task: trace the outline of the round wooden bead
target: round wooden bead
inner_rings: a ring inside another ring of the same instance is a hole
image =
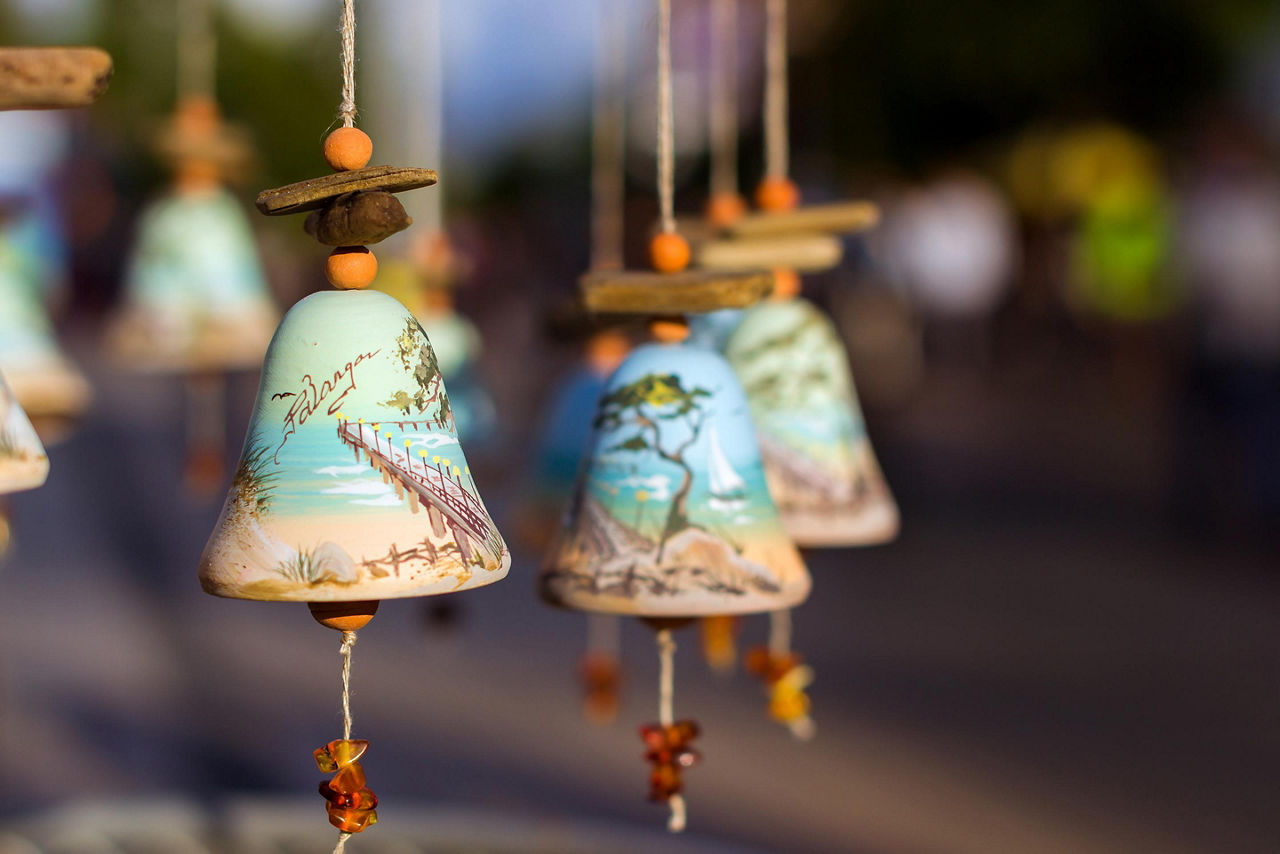
[[[370,601],[342,602],[308,602],[311,614],[316,621],[325,626],[338,631],[356,631],[365,626],[375,614],[379,605],[378,599]]]
[[[714,226],[721,228],[731,225],[743,216],[746,211],[746,204],[742,196],[736,193],[717,193],[710,198],[707,204],[706,211],[707,220]]]
[[[687,321],[684,317],[676,316],[674,317],[659,317],[651,319],[649,323],[649,328],[651,336],[660,343],[673,344],[680,343],[686,340],[691,332]]]
[[[687,268],[691,257],[691,252],[689,244],[681,235],[674,233],[661,233],[653,237],[649,248],[650,260],[655,270],[664,273],[673,273],[682,271]]]
[[[372,154],[372,140],[366,133],[354,127],[341,127],[330,133],[324,141],[323,150],[325,161],[336,171],[350,171],[364,168],[370,161]]]
[[[326,263],[326,275],[329,282],[337,289],[363,289],[371,284],[377,273],[377,261],[375,255],[365,246],[344,246],[333,250]]]
[[[779,212],[792,210],[799,205],[800,195],[797,186],[789,178],[778,176],[767,176],[758,185],[755,196],[757,205],[762,209],[769,212]]]

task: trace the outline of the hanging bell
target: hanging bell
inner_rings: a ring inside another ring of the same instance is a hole
[[[678,617],[757,612],[792,607],[804,600],[811,586],[807,570],[785,531],[768,491],[745,396],[729,365],[716,353],[685,344],[649,344],[635,349],[608,381],[596,412],[593,445],[579,478],[577,491],[541,579],[542,595],[553,603],[574,608],[651,617]]]
[[[120,361],[135,369],[188,372],[251,369],[259,364],[278,318],[244,209],[222,183],[223,177],[248,156],[248,146],[236,129],[222,123],[215,103],[205,96],[187,96],[181,101],[174,119],[166,125],[157,142],[162,154],[171,160],[175,183],[170,194],[150,203],[141,217],[126,276],[124,304],[108,332],[108,346]]]
[[[769,488],[788,532],[799,546],[842,546],[881,543],[896,537],[900,515],[871,447],[844,348],[831,321],[809,301],[786,293],[748,309],[726,344],[725,353],[745,389],[758,436]]]
[[[479,496],[457,436],[450,402],[432,346],[418,322],[400,302],[378,291],[324,291],[301,300],[286,314],[267,351],[259,394],[228,498],[200,563],[200,579],[207,593],[238,598],[310,602],[372,600],[452,592],[491,583],[506,576],[511,555]]]
[[[0,365],[13,396],[32,419],[38,423],[48,423],[73,418],[81,413],[87,405],[90,394],[88,382],[64,354],[54,336],[52,326],[43,301],[43,283],[32,279],[27,273],[30,269],[18,247],[6,238],[0,238]]]
[[[0,377],[0,494],[32,489],[43,484],[47,478],[49,467],[47,455],[35,431],[22,408],[9,390],[4,380]]]

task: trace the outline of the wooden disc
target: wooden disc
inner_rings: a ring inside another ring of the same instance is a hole
[[[600,271],[587,273],[579,279],[585,307],[591,312],[651,315],[673,315],[708,312],[725,308],[745,308],[758,302],[772,290],[773,277],[771,272],[761,270],[741,272],[688,270],[678,273],[667,274],[644,271]]]
[[[367,190],[379,190],[395,193],[437,184],[437,174],[434,170],[411,167],[375,166],[317,177],[281,187],[262,191],[254,202],[260,212],[267,215],[284,215],[317,209],[343,194]]]
[[[839,238],[827,233],[798,233],[792,234],[739,237],[708,241],[694,246],[694,264],[700,268],[715,270],[742,270],[786,268],[802,272],[818,272],[831,269],[839,264],[843,255],[843,246]]]
[[[316,621],[325,626],[338,631],[355,631],[365,626],[374,616],[380,603],[377,599],[368,601],[342,602],[312,602],[308,603],[311,614]]]
[[[856,201],[819,205],[805,205],[793,210],[773,213],[754,213],[739,220],[728,229],[729,233],[737,237],[791,234],[806,232],[853,233],[866,230],[878,224],[880,216],[878,207],[874,203],[865,201]]]

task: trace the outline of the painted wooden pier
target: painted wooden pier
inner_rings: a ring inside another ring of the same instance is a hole
[[[423,451],[415,453],[401,441],[379,430],[393,425],[402,433],[406,430],[420,430],[435,426],[431,421],[388,420],[375,423],[353,422],[338,415],[338,434],[343,443],[352,448],[358,462],[363,452],[372,467],[381,474],[384,482],[393,486],[398,497],[408,502],[413,513],[426,509],[435,537],[445,536],[446,528],[451,531],[467,564],[479,560],[475,550],[479,548],[489,553],[495,562],[501,558],[504,546],[484,507],[476,495],[463,484],[464,472],[446,458]]]

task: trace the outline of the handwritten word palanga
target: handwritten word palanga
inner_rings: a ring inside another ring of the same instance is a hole
[[[335,371],[331,378],[324,379],[318,386],[310,373],[304,375],[300,382],[300,391],[273,395],[273,398],[292,396],[293,401],[282,422],[282,437],[273,454],[274,463],[279,464],[278,455],[290,438],[324,402],[329,401],[325,413],[330,416],[336,415],[348,395],[357,388],[355,373],[356,366],[380,353],[381,349],[360,354]]]

